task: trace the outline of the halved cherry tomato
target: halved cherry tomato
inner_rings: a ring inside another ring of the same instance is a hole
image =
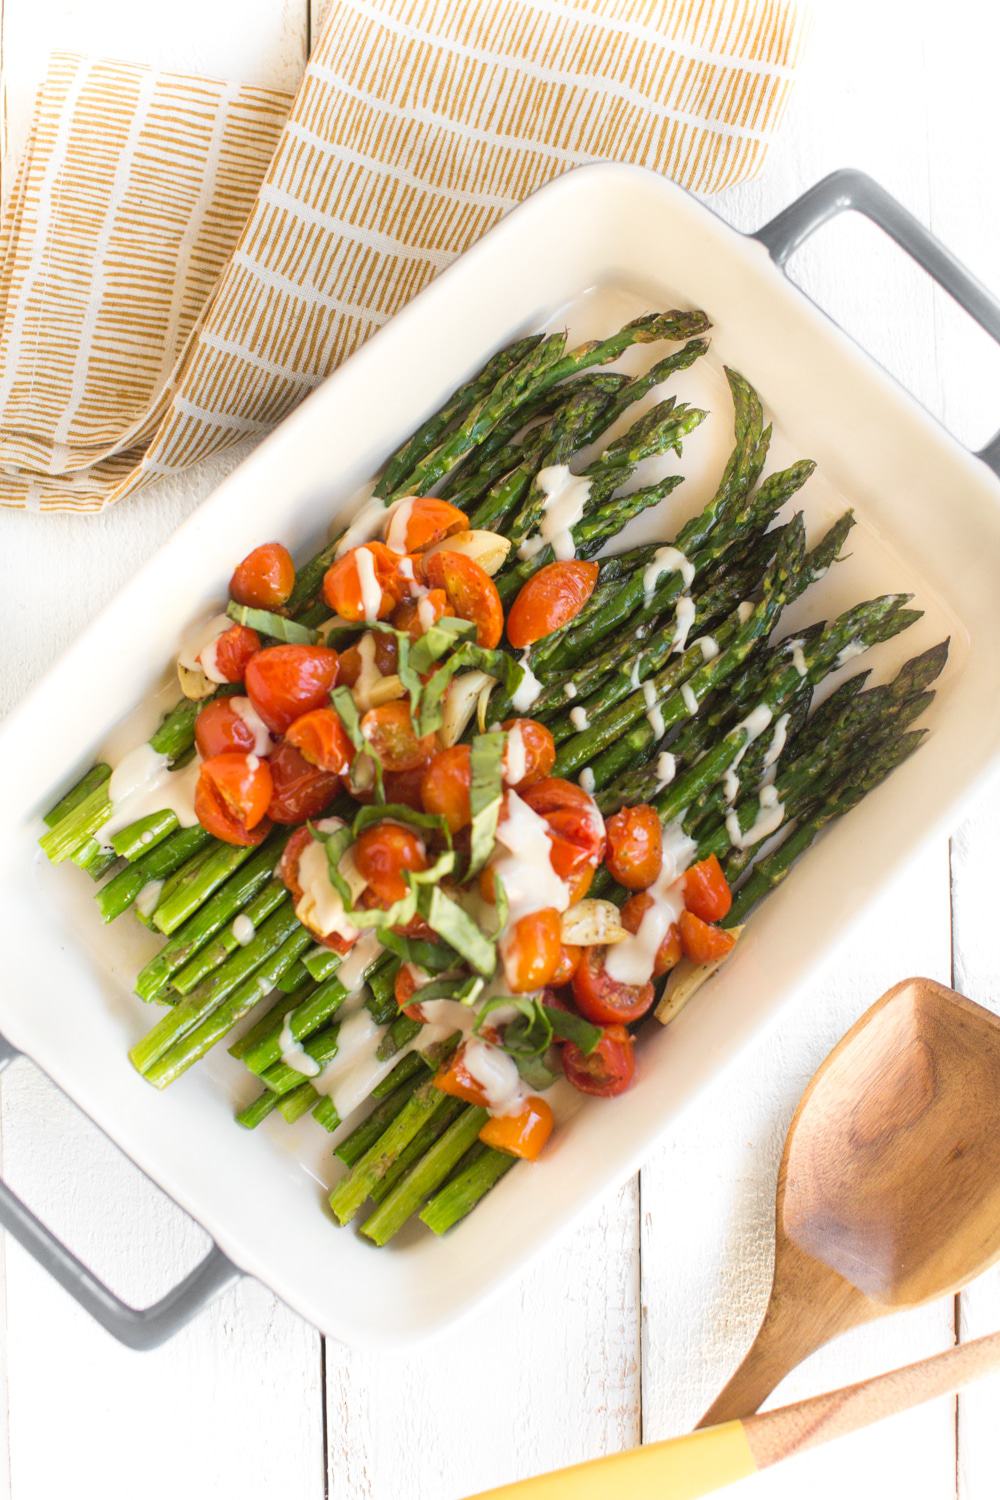
[[[310,763],[290,740],[284,740],[269,758],[273,787],[268,812],[273,821],[284,825],[300,823],[321,813],[334,798],[340,786],[340,777]]]
[[[505,780],[517,789],[531,785],[549,774],[555,762],[556,750],[554,739],[548,728],[534,720],[525,717],[505,720],[500,727],[510,736],[515,731],[520,747],[512,753],[510,737],[505,747],[503,761]]]
[[[585,865],[596,867],[604,856],[606,839],[603,819],[592,797],[576,784],[558,777],[546,777],[519,792],[525,802],[548,823],[553,835],[552,865],[563,879],[571,878]]]
[[[261,650],[260,638],[256,631],[245,626],[234,624],[217,638],[213,647],[216,675],[221,676],[225,682],[239,682],[244,680],[249,661]]]
[[[334,775],[341,775],[349,768],[354,755],[353,746],[338,714],[331,708],[319,708],[312,710],[296,719],[286,732],[286,741],[295,747],[309,764]]]
[[[483,1087],[472,1075],[464,1065],[464,1046],[461,1046],[439,1070],[433,1080],[435,1087],[443,1092],[485,1108],[487,1100]]]
[[[302,886],[298,879],[298,870],[300,857],[303,851],[313,841],[313,834],[306,825],[296,829],[286,844],[277,867],[276,874],[292,895],[293,903],[297,904],[302,895]]]
[[[492,579],[478,563],[463,554],[443,551],[426,558],[424,569],[428,584],[433,588],[442,588],[447,595],[450,612],[475,624],[477,641],[481,647],[494,648],[499,644],[503,631],[503,610],[498,591]]]
[[[696,964],[709,963],[725,958],[735,945],[736,937],[730,932],[707,923],[690,911],[686,910],[681,913],[679,921],[681,940],[685,955]]]
[[[675,923],[671,923],[657,950],[654,960],[653,977],[660,977],[674,967],[682,955],[682,949],[679,926]],[[646,892],[639,892],[626,899],[621,908],[621,923],[630,933],[637,934],[643,917],[653,903],[653,897]]]
[[[394,507],[385,534],[385,540],[390,549],[398,554],[420,552],[451,535],[469,528],[469,521],[463,512],[447,501],[434,497],[405,497]]]
[[[721,921],[728,913],[732,904],[732,893],[717,856],[712,854],[705,859],[690,867],[684,876],[684,899],[687,909],[706,923]]]
[[[383,630],[375,630],[370,633],[374,640],[373,662],[381,676],[392,675],[397,671],[398,657],[398,645],[394,636]],[[338,682],[353,688],[357,683],[362,673],[363,663],[362,655],[358,645],[352,645],[340,654],[338,678]]]
[[[253,752],[256,742],[256,736],[253,730],[237,710],[236,704],[241,703],[252,708],[247,699],[215,698],[205,704],[200,711],[195,722],[195,740],[198,751],[204,760],[227,751]]]
[[[282,735],[295,720],[308,711],[325,705],[330,691],[337,681],[339,659],[336,651],[316,645],[284,644],[260,650],[251,660],[245,674],[246,691],[258,713],[273,733]]]
[[[404,772],[385,772],[383,779],[386,802],[406,805],[416,811],[424,811],[421,793],[421,785],[425,768],[420,766]]]
[[[412,1020],[423,1021],[424,1017],[420,1003],[410,1004],[411,997],[422,984],[426,982],[426,978],[419,978],[413,964],[404,961],[397,972],[394,984],[394,994],[400,1011]]]
[[[386,907],[406,896],[409,888],[403,874],[405,870],[421,871],[427,869],[427,859],[423,842],[414,830],[392,822],[387,821],[368,828],[361,833],[354,846],[354,859],[360,873],[366,880],[379,905]]]
[[[442,815],[453,835],[471,822],[470,796],[471,778],[471,753],[469,745],[456,745],[436,753],[425,770],[421,783],[421,798],[425,812]]]
[[[397,572],[399,559],[383,542],[372,541],[351,549],[333,563],[324,576],[323,595],[330,608],[344,620],[354,621],[388,618],[401,596]]]
[[[518,994],[538,990],[550,982],[561,959],[561,924],[559,912],[550,906],[527,914],[517,921],[504,939],[501,950],[506,981],[513,993]]]
[[[408,634],[411,640],[417,641],[428,629],[448,612],[448,597],[443,589],[433,588],[417,599],[408,599],[399,604],[392,614],[391,623],[395,628]]]
[[[524,649],[568,623],[577,616],[593,592],[599,574],[599,565],[595,562],[572,560],[553,562],[543,567],[526,581],[517,595],[507,617],[507,638],[515,649]]]
[[[631,1022],[645,1014],[653,1004],[654,990],[653,984],[631,985],[614,980],[608,973],[606,967],[607,948],[600,946],[586,947],[572,981],[572,991],[577,1008],[585,1018],[599,1025]]]
[[[270,829],[266,816],[272,789],[272,776],[268,762],[255,756],[229,751],[212,757],[202,762],[195,793],[195,813],[200,824],[209,832],[224,842],[235,845],[252,846],[260,843]]]
[[[547,1101],[538,1096],[530,1096],[517,1114],[493,1116],[480,1129],[479,1138],[485,1145],[522,1159],[533,1161],[537,1159],[551,1134],[554,1122],[552,1110]]]
[[[362,717],[360,723],[361,733],[381,763],[384,770],[396,772],[411,770],[426,764],[435,752],[438,742],[435,734],[418,737],[414,729],[409,703],[405,700],[395,700],[368,711]]]
[[[615,1024],[607,1027],[601,1040],[593,1052],[587,1055],[574,1043],[566,1043],[561,1050],[564,1071],[569,1082],[580,1091],[597,1097],[612,1097],[627,1091],[635,1074],[634,1040],[624,1026]]]
[[[582,948],[564,943],[561,944],[559,960],[548,983],[555,989],[569,984],[579,964],[582,954]]]
[[[646,803],[630,807],[623,807],[606,821],[606,829],[608,845],[605,863],[614,879],[629,890],[643,890],[655,881],[662,867],[662,829],[659,817],[654,808]]]
[[[271,610],[281,607],[286,603],[294,588],[295,570],[291,555],[283,545],[277,542],[270,542],[253,549],[236,568],[230,582],[229,593],[234,600],[244,605]]]

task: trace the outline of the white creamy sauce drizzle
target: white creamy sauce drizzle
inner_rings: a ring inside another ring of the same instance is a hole
[[[676,758],[670,751],[663,751],[657,757],[655,766],[657,779],[657,790],[661,790],[672,782],[676,775]]]
[[[217,643],[220,636],[235,623],[225,614],[220,614],[192,628],[183,638],[177,659],[180,665],[191,671],[201,671],[210,681],[221,683],[227,680],[219,669],[217,661]]]
[[[373,555],[366,547],[359,547],[354,555],[361,593],[362,606],[366,622],[371,625],[377,620],[382,602],[382,589],[376,574]]]
[[[741,625],[746,624],[754,612],[754,606],[752,602],[748,600],[740,603],[737,609],[737,616],[738,620]]]
[[[266,725],[257,712],[249,698],[240,696],[235,696],[228,699],[231,709],[255,738],[251,749],[256,756],[267,756],[274,747],[275,742]]]
[[[851,660],[864,653],[867,648],[864,643],[857,640],[850,640],[836,657],[835,668],[840,668]]]
[[[322,1071],[321,1066],[301,1045],[294,1035],[292,1027],[294,1009],[285,1016],[280,1036],[279,1044],[282,1063],[294,1069],[307,1078],[315,1078]]]
[[[374,634],[369,631],[362,635],[357,644],[361,665],[357,681],[351,691],[356,705],[363,713],[373,706],[373,693],[383,678],[376,663],[376,644]]]
[[[659,876],[646,893],[653,899],[642,918],[637,932],[607,950],[605,964],[608,975],[618,982],[633,985],[644,985],[652,975],[656,955],[672,924],[678,920],[684,908],[683,875],[696,853],[696,844],[685,835],[679,821],[665,826],[663,833],[663,862]]]
[[[503,759],[503,779],[507,784],[516,786],[523,780],[527,772],[527,753],[522,733],[519,725],[516,724],[508,731]]]
[[[567,699],[574,699],[577,695],[577,689],[576,684],[572,681],[568,681],[564,686],[564,694]]]
[[[533,672],[530,665],[530,651],[525,651],[520,657],[519,662],[524,674],[521,681],[511,698],[512,707],[519,713],[526,713],[533,705],[542,692],[542,685]]]
[[[732,804],[738,796],[740,789],[740,781],[732,765],[726,772],[722,780],[722,788],[724,797],[727,804]]]
[[[309,930],[324,938],[334,933],[350,942],[358,936],[357,930],[346,919],[342,897],[330,881],[325,844],[318,840],[312,840],[299,857],[297,877],[303,892],[295,907],[296,915]]]
[[[358,940],[344,957],[336,971],[338,979],[350,995],[361,986],[364,974],[370,964],[374,961],[381,949],[381,945],[377,935],[373,930],[363,931]]]
[[[683,552],[672,546],[665,546],[657,549],[643,573],[643,586],[644,596],[647,601],[654,592],[661,576],[665,573],[679,572],[685,588],[689,588],[695,577],[695,568]]]
[[[551,845],[547,822],[512,790],[507,793],[505,815],[497,826],[496,841],[507,852],[492,861],[494,870],[503,883],[509,906],[507,932],[522,916],[540,909],[552,907],[561,912],[569,907],[569,888],[553,869],[551,862]]]
[[[794,639],[787,643],[792,659],[792,664],[800,677],[804,677],[808,674],[803,647],[804,642],[800,639]]]
[[[593,793],[595,785],[595,776],[593,770],[589,767],[584,767],[581,771],[578,778],[578,785],[589,794]]]
[[[417,608],[417,615],[421,628],[425,634],[433,627],[437,619],[436,611],[433,603],[427,596],[428,590],[418,599]]]
[[[335,548],[335,556],[339,558],[355,547],[380,536],[386,521],[387,508],[381,499],[373,497],[374,481],[363,485],[350,499],[348,508],[359,504],[360,508]]]
[[[772,712],[766,704],[759,704],[735,727],[735,731],[746,731],[747,739],[731,763],[730,768],[733,772],[737,769],[750,746],[769,728],[773,717]]]
[[[670,648],[672,653],[684,651],[687,644],[687,638],[694,623],[696,611],[694,600],[689,595],[682,595],[677,601],[675,613],[675,629]]]
[[[570,712],[569,717],[572,724],[577,731],[582,732],[586,730],[590,727],[590,722],[585,707],[581,706],[576,706]]]
[[[763,765],[765,769],[774,765],[782,754],[786,743],[790,715],[786,713],[780,716],[775,723],[774,732],[763,761]]]
[[[234,920],[231,927],[232,936],[240,946],[246,946],[252,941],[255,935],[255,927],[252,919],[244,913],[240,913]]]
[[[698,700],[694,692],[689,683],[686,682],[681,685],[680,691],[683,702],[689,714],[693,715],[697,713],[699,705]]]
[[[465,1044],[462,1061],[469,1075],[480,1085],[490,1114],[495,1116],[516,1114],[520,1111],[526,1096],[516,1064],[512,1058],[500,1048],[481,1038],[473,1036]]]
[[[193,827],[198,821],[194,811],[194,796],[202,760],[197,755],[181,770],[174,772],[169,771],[168,757],[157,753],[147,742],[135,748],[123,757],[113,771],[107,785],[111,806],[110,816],[94,836],[99,844],[107,846],[113,834],[140,818],[162,811],[173,811],[181,827]]]
[[[715,638],[709,635],[705,635],[696,639],[692,644],[698,646],[702,655],[703,661],[707,662],[716,658],[719,654],[719,646]]]
[[[537,535],[526,540],[518,549],[520,558],[529,559],[534,556],[546,545],[551,546],[556,559],[564,561],[576,556],[572,529],[583,516],[591,489],[591,481],[587,478],[575,476],[566,464],[548,466],[538,472],[535,483],[544,496],[542,516]]]
[[[646,707],[646,718],[657,740],[663,737],[665,730],[665,725],[661,708],[657,701],[655,683],[651,680],[647,680],[642,687],[643,696]]]
[[[401,1054],[397,1052],[391,1059],[379,1060],[376,1055],[379,1044],[387,1028],[376,1023],[367,1009],[362,1007],[344,1017],[339,1026],[337,1053],[312,1079],[317,1092],[329,1096],[341,1119],[346,1119],[368,1095],[380,1078],[387,1075],[398,1062]]]
[[[778,799],[776,788],[772,786],[765,786],[760,791],[758,812],[754,822],[745,832],[741,831],[739,818],[735,809],[728,813],[726,819],[726,828],[733,846],[739,850],[744,850],[769,837],[781,827],[784,817],[784,806]]]
[[[162,879],[153,879],[144,884],[137,896],[135,902],[136,909],[143,917],[150,917],[157,906],[164,883]]]
[[[390,516],[384,533],[386,545],[395,553],[402,555],[407,552],[406,538],[407,530],[415,499],[414,496],[403,497],[390,508]],[[412,576],[412,564],[409,577]]]

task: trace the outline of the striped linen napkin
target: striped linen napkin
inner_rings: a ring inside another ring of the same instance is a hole
[[[97,511],[152,480],[271,427],[439,271],[539,185],[577,164],[607,159],[645,164],[700,192],[716,192],[759,171],[789,93],[801,39],[796,0],[332,0],[297,95],[63,54],[53,56],[0,239],[0,504],[16,508]]]

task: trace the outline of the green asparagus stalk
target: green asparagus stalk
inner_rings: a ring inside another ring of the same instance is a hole
[[[467,1154],[466,1163],[427,1203],[418,1217],[434,1233],[440,1237],[469,1213],[516,1163],[515,1157],[478,1144]]]
[[[400,1112],[382,1135],[359,1159],[348,1174],[339,1182],[330,1195],[330,1206],[339,1223],[346,1224],[356,1216],[375,1185],[385,1175],[399,1155],[436,1111],[444,1108],[448,1097],[435,1087],[432,1079],[427,1079],[416,1088]]]
[[[393,1189],[361,1227],[361,1232],[379,1246],[384,1246],[418,1210],[429,1195],[441,1185],[477,1138],[479,1131],[489,1118],[487,1111],[476,1106],[466,1106]]]

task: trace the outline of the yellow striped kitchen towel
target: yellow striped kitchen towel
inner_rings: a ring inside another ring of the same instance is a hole
[[[19,508],[96,511],[158,477],[271,427],[439,271],[541,183],[580,163],[609,159],[644,164],[701,193],[718,191],[758,171],[787,101],[801,41],[796,0],[332,0],[297,95],[57,54],[38,97],[32,130],[0,238],[0,505]]]

